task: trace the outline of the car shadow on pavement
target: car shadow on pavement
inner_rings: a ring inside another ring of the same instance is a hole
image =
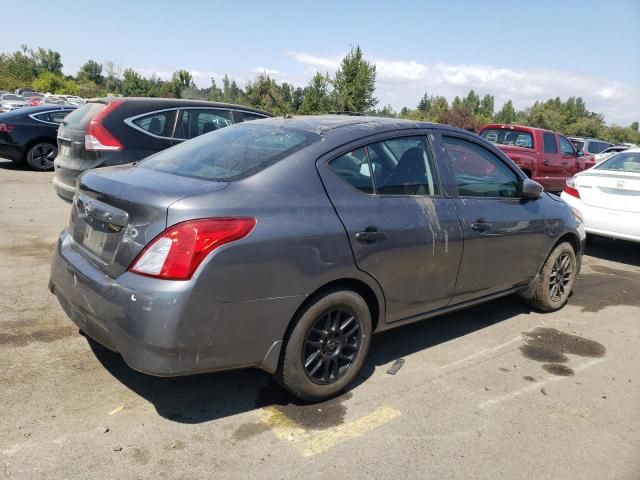
[[[268,406],[274,406],[285,409],[294,408],[299,416],[308,405],[309,412],[316,412],[318,405],[311,406],[294,398],[286,392],[266,373],[251,369],[169,378],[159,378],[140,373],[127,366],[120,355],[109,350],[89,339],[89,343],[97,358],[114,377],[134,392],[153,404],[160,416],[176,422],[194,424],[210,421]],[[506,297],[475,307],[401,327],[374,335],[367,361],[353,388],[366,381],[374,372],[377,367],[386,366],[397,359],[458,338],[522,314],[530,313],[531,309],[515,297]],[[334,402],[339,398],[324,403]]]
[[[585,254],[592,257],[629,265],[640,266],[640,243],[623,240],[619,240],[602,237],[594,237],[586,247]]]
[[[14,162],[10,160],[2,158],[0,158],[0,169],[9,170],[15,170],[24,171],[28,170],[28,169],[25,163]]]

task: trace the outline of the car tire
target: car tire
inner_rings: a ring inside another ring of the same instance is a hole
[[[51,171],[54,167],[53,161],[57,155],[57,146],[48,142],[38,142],[30,147],[26,154],[25,159],[27,164],[32,170],[39,171]]]
[[[307,401],[322,401],[333,397],[345,390],[356,377],[363,366],[370,344],[372,324],[370,310],[364,298],[352,290],[330,290],[314,296],[294,321],[293,327],[286,341],[276,379],[282,386],[299,399]]]
[[[548,257],[541,271],[534,293],[533,298],[529,300],[530,304],[541,311],[548,312],[556,311],[561,308],[566,304],[575,280],[577,269],[577,263],[575,253],[571,244],[567,242],[563,242],[556,246]]]

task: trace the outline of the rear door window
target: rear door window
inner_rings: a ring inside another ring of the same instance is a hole
[[[230,110],[216,109],[184,109],[179,111],[178,118],[175,129],[174,138],[179,139],[190,139],[225,127],[233,124],[233,118]]]
[[[177,110],[166,110],[168,111],[154,112],[143,116],[139,116],[130,121],[135,127],[155,136],[169,138],[172,136],[176,111]]]
[[[548,153],[552,154],[558,152],[557,146],[554,134],[549,132],[543,132],[544,153]]]
[[[488,150],[474,143],[458,137],[442,136],[443,143],[455,177],[460,196],[477,197],[519,197],[518,184],[518,176],[498,157]]]
[[[253,175],[300,150],[320,140],[319,134],[278,126],[247,123],[231,129],[222,128],[211,135],[204,135],[155,154],[140,164],[142,168],[188,177],[217,181],[234,181],[243,179]]]

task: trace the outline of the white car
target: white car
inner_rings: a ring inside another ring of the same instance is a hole
[[[619,144],[621,145],[615,145],[606,149],[599,153],[594,155],[594,159],[597,165],[598,164],[617,153],[628,150],[634,146]]]
[[[581,214],[587,234],[599,235],[614,238],[640,242],[640,148],[634,148],[618,153],[610,157],[601,163],[566,180],[566,185],[560,197]]]

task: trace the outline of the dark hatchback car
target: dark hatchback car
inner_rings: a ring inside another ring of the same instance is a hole
[[[191,100],[125,97],[90,100],[62,123],[58,136],[59,155],[55,163],[56,174],[53,183],[55,191],[64,201],[72,202],[78,175],[88,169],[125,164],[138,161],[150,155],[200,135],[240,122],[271,117],[271,113],[242,106]]]
[[[35,107],[27,107],[9,112],[0,114],[0,156],[19,163],[24,163],[31,169],[41,171],[52,170],[57,153],[57,131],[60,124],[66,116],[76,108],[75,106],[42,105]]]
[[[516,292],[543,311],[553,311],[565,305],[581,262],[585,233],[575,213],[559,198],[546,193],[499,150],[477,135],[441,125],[367,117],[324,116],[261,120],[222,129],[157,154],[137,164],[89,171],[80,177],[68,228],[60,236],[52,263],[50,287],[71,319],[88,335],[117,352],[135,369],[161,377],[255,366],[275,375],[280,383],[301,399],[321,400],[341,392],[356,377],[367,355],[371,334]]]

